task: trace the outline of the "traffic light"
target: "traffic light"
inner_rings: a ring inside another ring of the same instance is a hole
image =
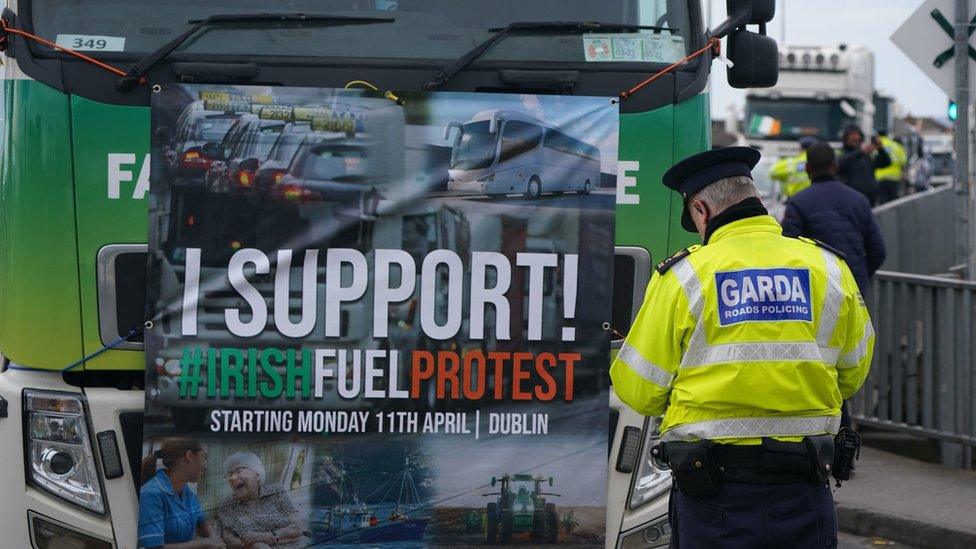
[[[950,121],[956,121],[958,116],[958,109],[957,105],[955,101],[950,100],[949,102],[947,114]]]

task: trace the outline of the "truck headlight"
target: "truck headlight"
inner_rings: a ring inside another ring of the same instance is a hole
[[[99,515],[105,514],[105,506],[88,428],[84,398],[80,394],[27,390],[23,392],[24,404],[24,418],[25,456],[28,482],[68,502]]]
[[[651,501],[671,488],[671,475],[669,470],[658,467],[651,454],[651,450],[660,440],[659,430],[661,419],[660,417],[647,418],[644,431],[645,438],[641,447],[640,459],[631,492],[628,508],[635,509]]]

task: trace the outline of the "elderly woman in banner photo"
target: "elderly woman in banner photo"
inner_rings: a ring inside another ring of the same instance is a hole
[[[224,461],[225,477],[233,494],[217,508],[217,521],[224,541],[229,549],[298,549],[306,546],[309,540],[304,537],[304,527],[297,510],[281,486],[265,483],[267,476],[262,460],[252,452],[238,452],[231,455]]]
[[[147,549],[225,549],[226,545],[216,534],[205,516],[196,495],[187,484],[198,481],[207,469],[207,450],[197,441],[186,439],[167,439],[162,442],[160,449],[153,452],[145,458],[142,464],[142,478],[144,483],[140,490],[138,546]],[[157,470],[157,461],[162,461],[163,468]]]

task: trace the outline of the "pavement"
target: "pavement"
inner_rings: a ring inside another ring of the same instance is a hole
[[[837,549],[865,549],[869,548],[878,549],[919,549],[916,547],[875,536],[871,537],[861,536],[841,532],[838,537],[838,544]]]
[[[834,492],[840,530],[862,536],[875,536],[917,548],[968,549],[976,548],[976,471],[951,468],[915,460],[872,448],[862,447],[853,479]]]

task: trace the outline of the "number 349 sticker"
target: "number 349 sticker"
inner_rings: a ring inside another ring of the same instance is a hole
[[[83,51],[100,51],[119,52],[124,51],[125,37],[98,36],[92,35],[58,34],[56,38],[57,45],[67,48]]]

